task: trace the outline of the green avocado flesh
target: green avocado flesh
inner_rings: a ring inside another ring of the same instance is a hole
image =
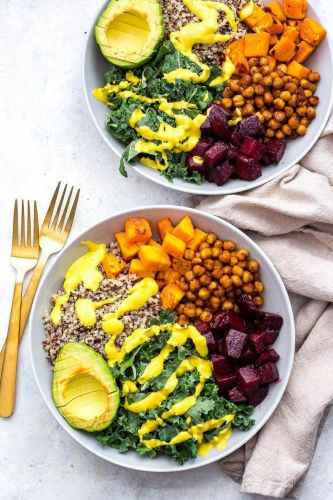
[[[72,342],[64,345],[60,351],[54,365],[53,376],[53,386],[52,393],[55,404],[60,413],[72,427],[91,432],[100,431],[108,427],[115,417],[119,406],[119,390],[106,362],[102,357],[90,347],[84,344],[76,342]]]
[[[164,24],[163,17],[159,0],[111,0],[105,10],[100,17],[95,28],[95,36],[102,53],[107,60],[116,65],[125,68],[134,68],[145,64],[155,53],[164,35]]]

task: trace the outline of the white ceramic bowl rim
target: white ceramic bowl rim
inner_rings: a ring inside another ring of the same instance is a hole
[[[255,424],[249,431],[245,431],[243,436],[236,445],[227,450],[227,454],[224,450],[217,456],[205,459],[204,463],[194,463],[190,461],[177,468],[169,469],[167,467],[155,468],[149,467],[148,462],[143,460],[139,465],[135,466],[128,464],[114,458],[107,457],[84,439],[85,433],[81,433],[75,429],[69,426],[65,427],[66,422],[57,410],[53,402],[49,403],[39,380],[40,376],[36,367],[33,352],[34,348],[33,335],[33,324],[34,320],[41,322],[41,318],[35,318],[37,306],[44,283],[47,282],[52,274],[53,268],[62,258],[65,253],[82,241],[82,237],[78,236],[69,245],[64,248],[54,260],[42,278],[35,299],[30,316],[29,327],[29,342],[30,356],[33,373],[40,392],[48,408],[61,426],[69,433],[72,438],[94,454],[112,463],[129,468],[137,470],[155,472],[176,472],[188,470],[207,465],[220,459],[234,452],[252,438],[263,426],[274,412],[280,401],[286,388],[291,372],[293,364],[295,345],[295,329],[292,310],[288,294],[282,281],[275,267],[267,256],[259,246],[244,233],[231,224],[213,215],[196,209],[171,205],[152,205],[148,206],[142,206],[129,210],[116,212],[112,216],[104,218],[81,233],[86,234],[111,220],[121,216],[131,216],[133,213],[137,215],[138,211],[167,209],[171,212],[181,210],[185,213],[195,218],[196,214],[201,214],[224,225],[234,232],[236,238],[240,236],[245,239],[247,243],[257,251],[263,261],[265,261],[279,286],[283,298],[286,304],[288,320],[290,321],[290,350],[287,367],[282,381],[279,382],[280,387],[279,394],[265,415],[260,424]]]

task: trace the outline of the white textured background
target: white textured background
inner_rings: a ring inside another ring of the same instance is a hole
[[[127,181],[117,173],[118,160],[102,141],[89,117],[83,97],[81,81],[81,60],[85,34],[102,0],[63,1],[55,0],[0,0],[1,23],[0,36],[0,263],[0,341],[5,337],[13,282],[13,274],[8,263],[10,247],[12,210],[14,197],[37,199],[42,218],[56,184],[60,179],[81,187],[82,194],[72,235],[76,235],[90,225],[115,211],[139,205],[159,203],[189,205],[189,197],[154,185],[132,174]],[[226,500],[253,499],[257,497],[239,494],[239,486],[224,476],[217,464],[193,471],[169,475],[133,472],[110,464],[89,453],[69,438],[50,415],[38,391],[32,376],[26,338],[21,348],[17,406],[14,418],[0,421],[0,500],[51,500],[60,498],[64,500],[149,499],[163,500],[170,498],[188,500],[193,498],[208,499],[222,498]],[[333,417],[332,412],[327,421],[316,451],[313,463],[301,493],[302,500],[333,499]],[[333,23],[333,3],[329,0],[319,0],[318,3],[328,28]]]

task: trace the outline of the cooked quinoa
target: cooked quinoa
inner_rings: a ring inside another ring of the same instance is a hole
[[[166,31],[166,35],[169,36],[171,32],[177,31],[183,26],[193,22],[199,22],[200,20],[188,10],[182,0],[162,0],[162,7]],[[197,54],[201,61],[211,65],[220,65],[224,49],[230,42],[225,43],[215,44],[212,45],[198,44],[194,45],[194,52]],[[223,12],[219,12],[220,27],[219,28],[220,33],[227,34],[232,33],[235,39],[242,37],[247,31],[246,27],[241,21],[239,24],[238,32],[236,33],[232,31],[224,13]],[[223,3],[224,3],[233,10],[236,20],[238,20],[237,12],[246,4],[248,3],[248,0],[224,0]],[[263,4],[262,0],[255,0],[253,1],[259,5]],[[223,0],[214,0],[218,2]]]
[[[70,296],[68,303],[62,308],[63,314],[62,319],[59,325],[56,327],[50,319],[50,312],[46,312],[43,317],[43,321],[46,335],[43,345],[48,360],[53,364],[61,347],[68,342],[83,342],[93,348],[105,358],[104,346],[111,337],[101,329],[101,324],[103,316],[114,311],[119,305],[128,289],[132,287],[139,278],[135,275],[128,273],[128,267],[114,279],[109,279],[105,276],[96,292],[84,289],[82,283]],[[124,314],[121,318],[125,325],[124,331],[117,339],[118,347],[122,344],[125,338],[131,334],[134,329],[149,326],[149,318],[159,315],[161,309],[160,305],[159,294],[149,299],[144,307],[137,311],[132,311]],[[91,299],[95,301],[101,301],[119,294],[123,297],[112,304],[106,305],[96,310],[97,323],[92,327],[86,327],[81,324],[78,319],[75,310],[75,303],[77,299],[84,298]],[[119,246],[115,243],[111,243],[110,248],[110,252],[120,257]],[[54,305],[56,298],[63,294],[65,290],[60,290],[50,297],[51,308]],[[104,273],[100,265],[99,270]]]

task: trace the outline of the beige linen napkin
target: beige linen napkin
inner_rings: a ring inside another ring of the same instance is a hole
[[[290,294],[295,315],[297,351],[292,375],[283,399],[274,414],[257,436],[250,443],[221,462],[223,469],[234,479],[241,482],[241,491],[279,497],[296,494],[300,481],[310,465],[316,441],[317,432],[325,410],[333,401],[333,117],[331,117],[322,136],[310,153],[297,165],[271,182],[240,195],[231,195],[220,198],[210,197],[202,200],[198,208],[221,217],[247,232],[270,257],[277,268]]]

